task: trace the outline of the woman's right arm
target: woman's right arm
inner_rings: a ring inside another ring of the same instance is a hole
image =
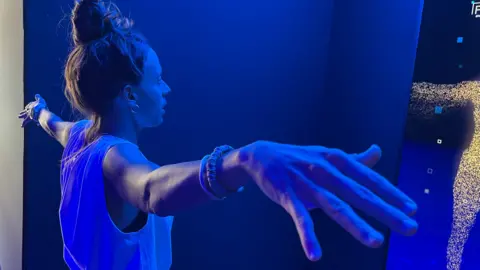
[[[295,223],[304,250],[310,260],[318,260],[321,255],[321,250],[314,231],[313,223],[308,211],[312,206],[321,209],[360,242],[370,247],[379,247],[383,241],[383,236],[357,215],[353,208],[360,210],[380,221],[396,232],[406,235],[415,234],[418,225],[410,216],[416,212],[416,204],[387,180],[360,162],[357,158],[361,157],[368,161],[371,157],[379,154],[380,148],[374,147],[356,156],[349,155],[337,149],[330,149],[318,146],[299,146],[266,142],[257,142],[233,151],[219,161],[217,175],[219,183],[229,189],[235,189],[250,182],[255,183],[266,196],[286,210]],[[141,210],[163,216],[173,215],[182,210],[207,202],[210,198],[201,187],[199,179],[200,161],[189,162],[159,167],[146,159],[136,146],[128,144],[114,146],[107,154],[103,166],[105,176],[116,189],[118,194],[126,201],[134,205]]]
[[[35,97],[35,101],[30,102],[26,105],[25,109],[20,112],[19,117],[22,121],[22,127],[25,127],[28,123],[32,121],[37,122],[41,126],[43,130],[53,138],[57,140],[64,148],[69,140],[70,132],[71,128],[75,125],[76,122],[65,121],[55,114],[49,110],[46,102],[38,93]]]
[[[53,138],[57,140],[64,148],[69,140],[70,131],[76,122],[65,121],[55,114],[47,109],[42,109],[39,114],[38,121],[43,130]]]

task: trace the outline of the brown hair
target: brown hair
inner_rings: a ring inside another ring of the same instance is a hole
[[[92,142],[99,136],[98,132],[101,124],[102,115],[110,109],[112,102],[126,84],[138,84],[142,77],[146,51],[145,49],[146,41],[141,35],[133,31],[133,21],[123,16],[117,6],[113,4],[106,4],[100,0],[81,0],[76,2],[71,14],[73,48],[68,57],[64,74],[66,83],[65,94],[73,108],[92,120],[92,124],[86,133],[86,144]]]

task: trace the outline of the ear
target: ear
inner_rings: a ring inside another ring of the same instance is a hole
[[[122,97],[127,101],[130,106],[139,106],[137,105],[138,95],[135,93],[134,88],[134,87],[130,85],[125,85],[123,89],[122,90]]]

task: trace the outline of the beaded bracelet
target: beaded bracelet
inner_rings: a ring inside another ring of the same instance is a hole
[[[219,198],[208,189],[207,186],[206,180],[207,182],[206,175],[206,167],[207,161],[210,156],[211,155],[206,155],[201,161],[199,176],[200,182],[201,187],[205,193],[209,196],[210,199],[215,200],[222,200]]]
[[[211,191],[217,198],[222,200],[225,199],[228,194],[243,191],[243,186],[236,191],[230,191],[224,188],[217,180],[217,166],[218,160],[233,150],[235,149],[230,146],[226,145],[215,148],[212,154],[207,158],[206,169],[207,181]]]
[[[38,120],[41,111],[44,109],[48,110],[48,107],[45,105],[38,105],[34,107],[33,106],[29,106],[29,108],[27,104],[27,113],[30,118],[33,121],[38,124],[39,122],[39,118]]]

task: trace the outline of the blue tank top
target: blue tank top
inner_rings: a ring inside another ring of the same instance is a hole
[[[69,139],[63,154],[61,168],[61,199],[59,215],[64,245],[64,259],[70,269],[103,270],[166,270],[171,268],[171,230],[173,217],[162,218],[149,213],[146,224],[141,230],[131,233],[124,233],[118,229],[111,219],[107,209],[104,188],[104,179],[102,169],[103,160],[109,149],[116,145],[131,142],[112,136],[102,136],[84,148],[85,131],[89,124],[89,121],[80,121],[73,126]]]

